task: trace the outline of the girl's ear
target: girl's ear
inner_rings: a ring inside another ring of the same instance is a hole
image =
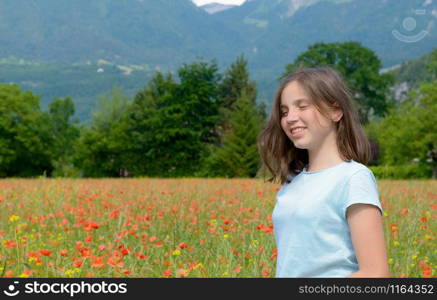
[[[339,122],[343,115],[343,112],[339,106],[337,102],[335,105],[334,103],[334,108],[331,113],[331,119],[335,122]]]

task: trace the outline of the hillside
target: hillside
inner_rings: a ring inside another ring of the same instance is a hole
[[[328,42],[357,41],[376,52],[385,67],[393,66],[429,53],[436,46],[437,34],[436,25],[437,9],[435,1],[415,0],[408,1],[380,0],[249,0],[242,5],[211,14],[187,0],[25,0],[1,0],[0,5],[0,60],[10,62],[0,66],[0,82],[15,82],[42,95],[44,106],[55,96],[71,96],[81,104],[80,111],[87,112],[82,106],[92,107],[97,95],[114,83],[118,83],[130,93],[141,88],[154,70],[174,70],[184,63],[194,62],[199,56],[207,60],[215,59],[223,71],[239,54],[244,53],[249,62],[249,70],[259,89],[258,100],[270,103],[278,83],[277,79],[284,70],[285,65],[291,62],[311,44],[317,42]],[[99,60],[105,60],[116,66],[145,66],[147,75],[134,72],[135,76],[115,72],[110,76],[87,70],[87,64],[97,65]],[[402,42],[392,35],[394,29],[405,35],[412,36],[426,29],[429,33],[422,39],[413,43]],[[25,66],[13,63],[22,59],[27,62]],[[88,82],[100,82],[91,88],[86,87]],[[418,15],[414,13],[419,8],[425,13]],[[405,20],[409,20],[410,28],[405,29]],[[81,73],[84,80],[74,80]],[[84,73],[75,71],[83,67]],[[415,23],[411,29],[411,18]],[[58,77],[52,74],[65,74]],[[77,74],[70,78],[68,74]]]

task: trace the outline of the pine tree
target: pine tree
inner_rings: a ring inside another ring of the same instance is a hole
[[[243,89],[246,90],[247,96],[253,104],[255,104],[256,96],[256,82],[250,81],[247,69],[247,61],[242,53],[231,65],[229,69],[225,72],[223,80],[219,87],[219,111],[220,119],[219,124],[222,128],[221,132],[225,131],[230,129],[230,125],[229,120],[233,110],[233,107],[237,100],[241,95]]]
[[[261,127],[260,118],[257,107],[250,98],[250,94],[244,88],[238,98],[231,116],[230,121],[231,128],[224,134],[221,146],[218,146],[211,150],[212,154],[206,159],[205,164],[206,171],[203,176],[240,177],[255,177],[259,167],[259,156],[256,144]]]

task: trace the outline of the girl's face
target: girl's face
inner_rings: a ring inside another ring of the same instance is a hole
[[[297,81],[292,81],[282,90],[280,107],[281,117],[281,126],[285,133],[294,144],[296,148],[305,149],[317,149],[325,142],[327,138],[336,138],[335,134],[336,130],[334,121],[323,116],[316,108],[313,102],[302,87]],[[335,119],[341,119],[341,114],[331,115]],[[297,131],[293,130],[297,127]]]

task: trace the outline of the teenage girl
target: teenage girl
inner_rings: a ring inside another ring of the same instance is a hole
[[[269,182],[280,182],[282,186],[278,192],[272,216],[277,252],[276,277],[389,277],[382,217],[383,211],[379,200],[377,184],[372,171],[366,167],[371,155],[370,143],[359,121],[357,110],[339,73],[331,68],[310,68],[296,71],[284,78],[277,92],[268,122],[261,134],[258,145],[263,162],[272,175]]]

